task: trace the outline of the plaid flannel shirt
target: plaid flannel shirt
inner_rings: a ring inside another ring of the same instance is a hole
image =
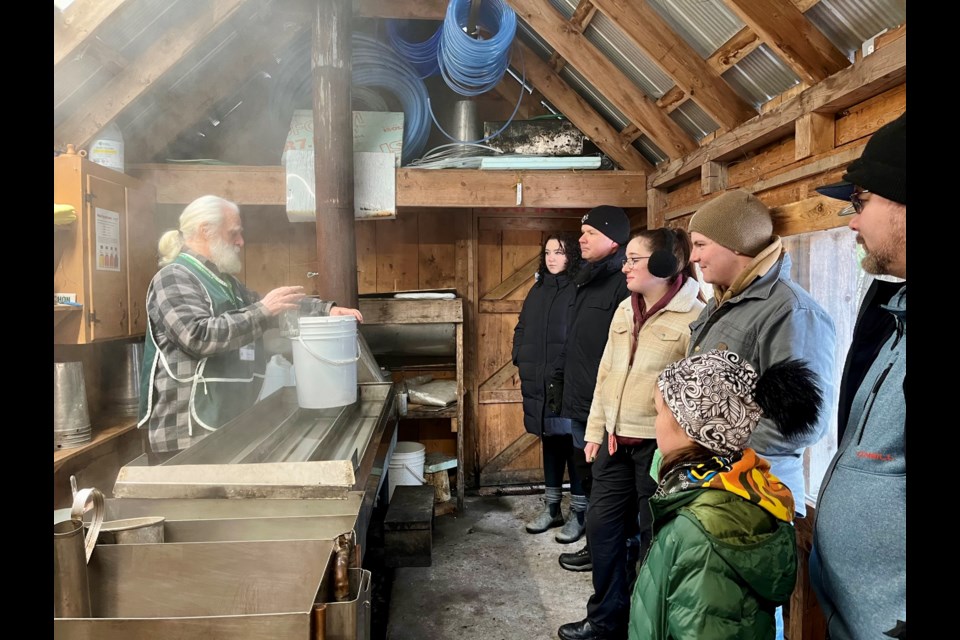
[[[211,312],[211,299],[201,282],[184,266],[176,263],[166,265],[157,272],[148,287],[146,304],[151,330],[159,351],[179,380],[192,379],[202,359],[225,352],[234,351],[259,339],[268,328],[277,327],[277,317],[268,316],[259,295],[245,287],[233,276],[221,273],[210,261],[196,253],[183,249],[218,277],[231,284],[242,308],[215,316]],[[148,423],[151,448],[156,452],[167,452],[187,448],[209,432],[194,423],[191,436],[188,424],[192,384],[174,381],[160,361],[154,366],[149,416],[141,418],[140,426]],[[328,315],[335,302],[314,300],[314,308],[310,311],[315,315]],[[251,406],[256,399],[258,388],[250,391]]]

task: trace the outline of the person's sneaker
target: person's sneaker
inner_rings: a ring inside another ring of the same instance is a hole
[[[559,556],[559,565],[565,569],[572,571],[592,571],[592,562],[589,551],[588,546],[585,546],[577,552],[569,553],[564,553]]]
[[[559,532],[555,536],[556,541],[563,544],[567,544],[576,542],[582,538],[585,532],[585,523],[581,523],[577,517],[576,513],[571,513],[568,519]]]
[[[564,526],[564,519],[562,513],[558,511],[555,516],[551,516],[548,508],[546,508],[532,521],[525,526],[527,533],[536,534],[542,533],[551,528]]]

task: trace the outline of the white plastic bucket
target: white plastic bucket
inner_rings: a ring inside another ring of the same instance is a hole
[[[417,442],[397,442],[394,452],[389,463],[388,477],[389,481],[389,497],[391,499],[396,486],[418,486],[426,483],[423,475],[425,456],[425,446]]]
[[[344,406],[354,403],[357,398],[357,362],[359,358],[359,348],[357,338],[356,319],[352,316],[300,317],[300,335],[291,339],[292,343],[298,405],[303,408],[326,408]]]

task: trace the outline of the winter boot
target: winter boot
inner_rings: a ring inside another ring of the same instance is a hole
[[[587,505],[587,500],[586,496],[580,495],[571,495],[571,513],[567,521],[559,532],[555,536],[556,541],[563,544],[573,543],[579,540],[585,533],[585,517]]]
[[[563,526],[564,522],[560,507],[562,492],[561,487],[546,487],[545,492],[545,497],[546,507],[536,518],[527,524],[525,528],[528,533],[536,534],[544,532],[551,528]]]

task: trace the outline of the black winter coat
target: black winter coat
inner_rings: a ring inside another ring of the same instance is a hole
[[[571,420],[557,416],[546,407],[545,390],[554,369],[554,362],[562,350],[567,334],[570,309],[577,289],[566,274],[555,275],[547,273],[529,292],[524,302],[514,334],[512,357],[513,362],[519,369],[523,401],[524,423],[526,431],[537,436],[571,434]]]
[[[583,264],[576,278],[577,292],[572,309],[571,324],[563,352],[557,362],[558,368],[562,368],[563,391],[560,415],[583,423],[587,421],[593,397],[599,366],[606,344],[610,325],[617,306],[629,295],[622,269],[622,262],[625,256],[625,247],[620,247],[617,252],[597,263]]]

